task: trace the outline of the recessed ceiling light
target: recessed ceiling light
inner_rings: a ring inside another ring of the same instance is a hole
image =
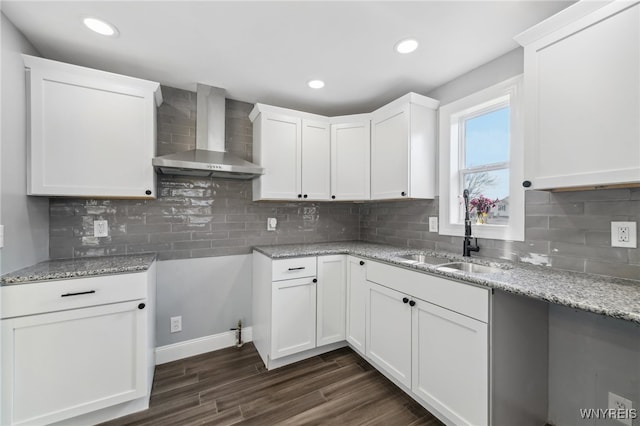
[[[403,54],[410,53],[416,50],[418,46],[418,42],[414,39],[408,38],[410,39],[405,39],[398,42],[395,46],[395,50],[399,53]]]
[[[91,30],[101,35],[114,37],[118,35],[118,31],[115,26],[107,22],[96,18],[88,17],[83,19],[84,25]]]
[[[323,88],[325,85],[324,81],[320,80],[312,80],[307,83],[310,88],[317,89]]]

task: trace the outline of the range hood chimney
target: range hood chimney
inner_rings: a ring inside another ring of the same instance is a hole
[[[264,173],[263,168],[226,152],[225,147],[225,90],[197,83],[196,149],[157,157],[153,159],[153,166],[158,174],[193,176],[200,177],[217,177],[235,179],[252,179]]]

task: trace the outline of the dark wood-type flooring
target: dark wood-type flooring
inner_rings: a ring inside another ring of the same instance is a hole
[[[341,349],[271,371],[266,370],[254,346],[250,343],[239,349],[229,348],[157,366],[148,410],[102,424],[111,426],[130,425],[294,425],[416,425],[441,426],[441,423],[349,348]]]

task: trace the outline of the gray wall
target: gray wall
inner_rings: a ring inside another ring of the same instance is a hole
[[[24,64],[20,55],[24,53],[37,56],[39,54],[9,20],[2,14],[1,18],[2,60],[2,91],[1,98],[2,102],[0,187],[0,218],[4,228],[4,248],[0,249],[1,256],[0,273],[7,273],[47,259],[49,242],[49,215],[47,198],[26,196],[26,154],[27,144],[26,121],[26,97]]]
[[[251,255],[226,256],[164,261],[158,263],[157,278],[157,347],[183,341],[225,332],[236,325],[238,320],[242,320],[244,325],[251,325],[251,298],[252,264]],[[170,318],[174,316],[182,316],[183,332],[170,333]]]
[[[64,258],[147,252],[158,252],[160,260],[244,254],[250,253],[253,245],[330,241],[359,239],[359,208],[357,204],[343,203],[252,202],[251,181],[158,176],[158,200],[122,200],[50,199],[50,258]],[[195,93],[163,86],[164,104],[158,109],[158,151],[163,154],[195,148]],[[248,117],[253,105],[227,99],[226,118],[227,150],[249,160],[252,155],[252,125]],[[109,220],[110,236],[102,238],[93,238],[93,220],[104,219]],[[279,226],[276,231],[266,231],[267,217],[277,217]]]
[[[551,304],[549,318],[549,422],[557,426],[590,425],[605,425],[616,426],[622,424],[615,420],[581,420],[579,412],[580,408],[608,408],[608,392],[612,392],[631,400],[636,410],[640,402],[640,326],[630,323]],[[640,419],[634,419],[633,424],[637,426]]]

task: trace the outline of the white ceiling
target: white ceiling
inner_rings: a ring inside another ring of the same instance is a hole
[[[227,97],[253,103],[259,102],[328,115],[367,112],[410,91],[423,94],[517,47],[513,36],[572,4],[567,1],[365,1],[343,2],[286,1],[282,2],[208,1],[4,1],[1,7],[6,16],[20,29],[44,57],[90,67],[157,81],[165,85],[194,91],[196,82],[226,88]],[[81,23],[85,16],[95,16],[111,22],[121,31],[119,37],[111,39],[90,32]],[[410,35],[421,43],[417,51],[408,55],[397,54],[393,48],[396,42]],[[316,78],[324,80],[327,86],[319,91],[308,88],[305,82]]]

